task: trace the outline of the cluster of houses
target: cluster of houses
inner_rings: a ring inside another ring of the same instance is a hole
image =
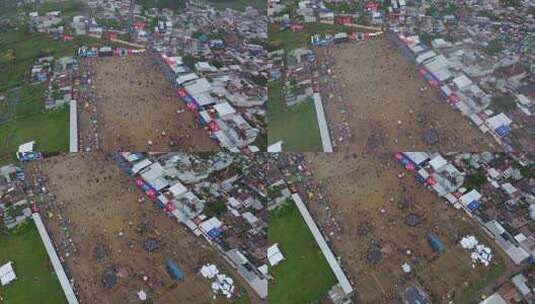
[[[395,39],[399,41],[399,45],[403,48],[402,53],[411,55],[410,59],[419,66],[418,72],[428,83],[432,87],[436,88],[447,102],[457,109],[473,124],[479,128],[481,132],[489,134],[508,151],[522,149],[522,145],[515,146],[510,136],[513,125],[512,115],[492,109],[491,105],[495,95],[482,89],[475,77],[468,76],[463,70],[467,67],[465,58],[467,54],[462,50],[457,49],[449,53],[437,53],[434,49],[421,42],[418,36],[407,37],[397,32]],[[432,40],[432,45],[439,46],[452,45],[441,38]],[[528,97],[519,94],[516,98],[529,102]],[[528,110],[525,114],[532,115]],[[471,59],[476,60],[476,56]]]
[[[268,3],[268,16],[270,16],[274,22],[283,23],[289,23],[296,20],[290,20],[290,9],[293,9],[294,16],[305,23],[316,23],[316,22],[328,24],[348,24],[357,23],[356,20],[363,15],[361,11],[339,12],[335,10],[329,5],[323,1],[309,0],[298,1],[295,7],[289,8],[295,4],[289,1],[271,0]]]
[[[76,77],[78,69],[78,62],[76,58],[71,56],[61,57],[56,59],[52,56],[39,57],[36,62],[31,68],[29,82],[34,85],[43,83],[46,84],[46,89],[44,98],[45,108],[48,109],[54,109],[70,102],[73,98],[73,82]]]
[[[75,98],[76,92],[73,88],[75,79],[76,79],[78,70],[78,62],[76,58],[71,56],[58,58],[54,63],[54,69],[52,74],[48,80],[48,87],[45,93],[45,109],[52,109],[65,105]]]
[[[178,15],[158,15],[160,21],[154,31],[150,52],[159,64],[164,75],[175,88],[178,96],[196,116],[199,123],[207,129],[212,137],[224,148],[235,151],[246,146],[254,145],[265,131],[265,104],[267,100],[267,91],[265,87],[265,80],[268,74],[267,53],[261,44],[267,37],[267,19],[260,11],[250,8],[243,11],[228,10],[217,11],[209,6],[198,4],[189,7]]]
[[[51,11],[44,14],[45,15],[41,15],[37,12],[31,12],[28,14],[29,18],[28,25],[29,29],[36,32],[50,34],[54,36],[52,37],[59,38],[64,32],[64,19],[60,11]]]
[[[90,17],[80,15],[72,17],[71,27],[63,37],[64,41],[72,40],[76,35],[86,35],[96,38],[106,38],[114,41],[118,36],[129,32],[133,41],[146,44],[151,39],[149,50],[152,56],[160,64],[162,72],[175,88],[177,95],[195,115],[199,124],[207,130],[212,138],[218,142],[220,146],[228,150],[235,151],[249,146],[256,151],[258,145],[263,146],[266,134],[265,125],[267,94],[265,84],[268,73],[267,53],[263,45],[267,38],[267,19],[264,13],[250,7],[242,11],[231,10],[219,11],[208,5],[194,2],[178,14],[169,9],[150,9],[142,12],[140,5],[135,5],[132,12],[130,5],[131,1],[91,1],[87,4],[99,15]],[[45,62],[39,62],[32,70],[32,80],[43,83],[47,77],[50,83],[46,101],[46,108],[53,108],[68,102],[73,98],[70,91],[69,77],[66,73],[52,74]],[[127,48],[113,48],[105,46],[98,48],[80,47],[76,55],[82,57],[125,56],[144,51]],[[132,21],[129,29],[112,29],[99,24],[96,20],[111,20]],[[32,13],[32,24],[42,19],[52,18],[63,19],[60,12],[51,12],[44,18]],[[75,69],[75,65],[66,64],[69,69]]]
[[[379,29],[384,23],[386,11],[388,15],[395,14],[406,5],[404,0],[391,1],[391,6],[385,11],[378,2],[373,1],[351,2],[346,2],[315,0],[308,0],[298,1],[295,5],[292,1],[270,0],[268,3],[268,14],[273,22],[280,24],[282,29],[290,27],[292,31],[303,31],[303,23],[318,23],[334,25],[342,25],[350,27],[367,27],[370,29]]]
[[[72,35],[81,36],[87,35],[87,36],[99,39],[103,37],[104,32],[105,32],[103,27],[97,23],[97,21],[93,18],[88,18],[85,16],[78,15],[72,17],[72,21],[70,25],[71,25],[73,31]]]
[[[29,204],[26,199],[26,195],[24,189],[25,175],[22,169],[12,164],[1,166],[0,169],[0,218],[1,222],[0,226],[8,230],[15,228],[26,221],[31,216],[32,212]]]
[[[131,0],[110,0],[106,1],[100,0],[88,0],[87,4],[94,12],[95,17],[100,19],[113,20],[127,19],[130,10]],[[133,8],[133,13],[138,17],[142,12],[142,5],[136,4]]]
[[[218,153],[206,156],[177,153],[149,156],[139,153],[124,152],[115,157],[121,169],[132,177],[134,182],[142,191],[171,217],[186,227],[195,235],[203,238],[223,256],[261,298],[266,298],[268,269],[266,252],[267,214],[265,201],[267,194],[263,179],[263,174],[266,155],[261,153],[241,154]]]
[[[336,5],[321,1],[301,1],[296,4],[289,1],[282,2],[277,0],[268,2],[268,13],[270,20],[282,30],[290,29],[295,32],[303,31],[307,23],[337,24],[348,26],[381,27],[371,33],[360,33],[351,31],[332,34],[316,33],[309,38],[312,46],[323,46],[353,40],[364,40],[383,33],[378,29],[386,29],[389,37],[399,48],[402,55],[416,65],[419,73],[431,86],[436,88],[448,103],[463,114],[470,124],[474,125],[484,133],[489,133],[505,151],[525,151],[534,149],[535,120],[533,114],[535,110],[533,83],[534,59],[532,38],[529,33],[535,24],[533,15],[525,13],[535,5],[528,1],[519,1],[517,8],[504,6],[500,1],[438,2],[424,2],[390,1],[389,5],[373,1],[364,2],[351,8],[349,12],[336,11]],[[460,6],[469,6],[470,15],[460,15],[466,10]],[[274,73],[277,77],[281,72],[277,69]]]
[[[397,14],[387,16],[386,21],[392,39],[399,47],[403,55],[417,65],[420,75],[426,79],[431,87],[435,87],[452,106],[460,111],[469,121],[483,132],[488,133],[507,151],[523,151],[532,150],[535,146],[532,135],[535,131],[535,122],[533,115],[535,108],[533,84],[534,54],[529,32],[535,24],[535,18],[525,12],[534,7],[533,3],[519,1],[519,8],[507,7],[498,1],[470,1],[466,3],[456,3],[446,7],[434,6],[430,4],[405,5],[397,9]],[[470,6],[470,14],[461,18],[459,14],[464,4]]]
[[[54,60],[53,56],[48,56],[44,57],[38,58],[37,62],[32,66],[30,74],[30,82],[33,84],[37,84],[46,82],[52,74]]]
[[[63,16],[61,11],[50,11],[41,16],[36,12],[29,13],[28,25],[31,30],[51,35],[55,39],[63,39],[63,41],[68,41],[73,40],[75,36],[86,36],[98,39],[106,38],[107,39],[116,39],[124,36],[128,32],[124,29],[120,28],[123,23],[118,22],[126,17],[120,15],[124,10],[115,10],[116,7],[124,8],[126,2],[129,6],[130,0],[125,1],[89,1],[89,6],[94,13],[92,17],[81,15],[77,15],[70,17]],[[117,27],[110,26],[106,22],[110,20],[117,21]],[[115,2],[123,4],[124,5],[113,5]],[[111,9],[106,11],[103,7]],[[146,42],[147,35],[146,34],[144,42]],[[128,12],[128,5],[125,11]]]
[[[319,23],[329,25],[338,25],[345,26],[346,31],[342,31],[332,34],[316,33],[310,37],[310,42],[312,46],[324,46],[351,41],[358,41],[367,40],[371,38],[382,34],[382,27],[368,25],[374,23],[375,16],[383,16],[378,10],[378,4],[371,2],[365,3],[361,5],[353,5],[354,11],[346,12],[340,12],[332,8],[327,7],[323,1],[312,1],[308,0],[298,2],[297,7],[293,9],[295,14],[290,14],[290,8],[291,2],[271,1],[268,5],[268,14],[270,21],[277,25],[279,31],[289,30],[293,32],[304,32],[306,23]],[[359,31],[357,27],[365,28],[367,31]],[[363,18],[367,18],[365,24],[362,24]],[[329,2],[332,6],[338,4]],[[372,20],[369,23],[368,19]]]
[[[439,153],[415,152],[395,153],[395,158],[424,185],[455,208],[464,211],[478,222],[484,230],[507,255],[513,263],[522,267],[523,272],[531,273],[531,265],[535,256],[535,182],[533,167],[535,160],[523,154],[510,154],[502,153],[494,154],[489,152],[477,153],[456,153],[444,156]],[[481,250],[472,256],[486,263],[490,249],[470,245],[470,238],[464,241],[466,246]],[[528,285],[526,277],[521,273],[511,279],[513,285]],[[528,288],[529,292],[523,293],[520,297],[531,303],[534,298],[533,292]],[[487,299],[485,303],[518,303],[514,301],[493,302]],[[494,294],[490,299],[495,299],[502,296]],[[532,284],[535,276],[529,274]],[[523,289],[517,287],[519,292]]]
[[[522,303],[533,303],[535,300],[535,296],[531,287],[535,279],[535,272],[531,269],[526,269],[515,275],[508,281],[503,284],[492,294],[479,303],[482,304],[499,304]]]
[[[275,65],[281,68],[273,71],[271,75],[272,79],[280,79],[284,85],[282,95],[287,105],[290,106],[303,102],[312,100],[313,94],[318,92],[317,88],[319,75],[318,71],[314,68],[315,62],[315,56],[313,51],[308,48],[299,48],[290,51],[285,60],[283,50],[272,51],[269,55]]]

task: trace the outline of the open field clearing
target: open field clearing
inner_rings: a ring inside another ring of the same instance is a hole
[[[52,304],[57,304],[66,303],[65,297],[61,288],[57,277],[49,261],[48,256],[40,238],[39,234],[33,221],[30,220],[21,226],[16,228],[8,234],[4,234],[0,235],[0,266],[12,260],[17,279],[6,286],[0,287],[0,297],[2,303],[17,304],[35,303]]]
[[[356,154],[345,156],[340,153],[330,155],[307,153],[306,158],[312,173],[312,182],[317,185],[325,199],[321,201],[317,192],[307,192],[309,208],[324,232],[354,285],[359,299],[364,303],[389,303],[399,298],[404,289],[414,283],[418,283],[428,291],[436,303],[446,303],[452,300],[456,303],[468,303],[479,296],[482,288],[488,283],[499,279],[509,265],[510,260],[504,258],[503,254],[472,221],[468,216],[446,204],[433,193],[420,184],[411,175],[397,176],[404,171],[389,154],[361,156]],[[473,269],[469,251],[458,246],[458,240],[466,234],[473,234],[493,248],[494,258],[489,267],[478,265]],[[445,252],[441,254],[434,252],[428,242],[429,232],[438,237],[446,247]],[[413,270],[409,273],[403,272],[401,266],[407,262]]]
[[[268,239],[271,244],[278,243],[285,256],[285,260],[271,269],[271,274],[275,279],[270,282],[268,303],[277,303],[295,304],[304,303],[314,303],[322,299],[336,282],[334,275],[317,245],[310,231],[294,203],[290,200],[284,205],[273,211],[270,217]]]
[[[93,69],[96,76],[95,83],[92,88],[96,96],[89,97],[97,100],[83,100],[80,106],[80,131],[82,139],[82,149],[84,145],[84,139],[93,136],[90,126],[97,119],[97,131],[100,142],[100,148],[105,151],[143,151],[150,150],[157,151],[184,150],[209,151],[217,149],[216,143],[209,138],[207,131],[198,126],[192,113],[188,111],[183,103],[179,102],[172,88],[161,74],[156,65],[152,64],[149,58],[145,56],[130,56],[122,58],[98,58],[82,64],[84,69]]]
[[[267,106],[269,120],[268,125],[268,143],[270,145],[282,140],[285,151],[321,151],[321,140],[313,102],[308,102],[288,107],[284,102],[281,95],[282,88],[279,81],[268,83],[269,100]]]
[[[496,150],[490,137],[485,135],[457,111],[452,108],[440,98],[437,91],[428,86],[418,74],[412,64],[405,60],[391,42],[382,37],[360,43],[342,44],[327,48],[319,48],[316,52],[320,61],[332,63],[324,66],[325,74],[332,74],[321,84],[321,92],[326,108],[326,115],[339,151],[358,152],[388,152],[400,150],[413,151],[431,150],[450,151],[471,151]]]
[[[68,270],[73,279],[81,303],[139,303],[137,292],[142,289],[156,302],[167,303],[180,299],[183,303],[226,303],[221,299],[213,300],[209,280],[204,279],[197,271],[205,263],[219,261],[217,256],[205,243],[168,217],[148,199],[143,199],[143,195],[126,175],[120,171],[111,158],[98,153],[80,154],[51,158],[44,161],[33,163],[28,173],[32,179],[42,178],[47,179],[50,193],[46,203],[41,208],[45,223],[57,247],[61,258],[65,259]],[[174,260],[184,273],[184,281],[174,281],[165,270],[165,264],[168,259]],[[146,245],[148,241],[156,247]]]

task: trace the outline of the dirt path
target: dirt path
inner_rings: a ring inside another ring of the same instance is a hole
[[[331,129],[334,133],[333,140],[338,146],[338,151],[349,152],[364,152],[421,151],[425,150],[442,151],[473,151],[496,150],[491,139],[469,124],[468,120],[439,98],[437,91],[429,87],[417,73],[415,67],[402,57],[392,43],[384,38],[358,43],[342,44],[327,48],[317,48],[318,60],[323,63],[323,75],[332,75],[322,80],[322,97],[326,105],[326,112]],[[436,142],[424,140],[424,134],[438,137]]]

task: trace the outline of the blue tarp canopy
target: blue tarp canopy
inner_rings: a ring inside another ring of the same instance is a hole
[[[219,228],[214,228],[209,231],[208,230],[208,235],[212,238],[216,238],[222,234],[222,230]]]
[[[159,207],[161,208],[165,208],[165,203],[158,198],[156,198],[156,202],[157,202]]]
[[[424,77],[427,81],[432,80],[434,80],[438,82],[438,79],[435,77],[434,76],[432,73],[428,72]]]
[[[473,201],[467,205],[468,208],[473,211],[474,210],[479,208],[480,204],[480,202],[478,201]]]
[[[18,157],[20,161],[27,162],[42,159],[42,153],[40,152],[28,152],[24,153],[18,153]]]
[[[185,95],[183,98],[183,100],[187,103],[191,103],[195,100],[189,95]]]
[[[200,114],[197,119],[200,124],[204,126],[204,125],[208,124],[207,123],[203,118]]]
[[[503,137],[504,136],[508,134],[509,132],[509,128],[507,126],[503,125],[499,127],[495,130],[497,134]]]
[[[180,267],[172,260],[170,259],[168,259],[166,263],[166,269],[169,274],[173,279],[178,280],[183,280],[184,278],[184,274]]]
[[[436,252],[441,253],[445,252],[446,248],[445,246],[439,238],[435,235],[431,233],[429,233],[427,237],[427,240],[432,249]]]
[[[417,181],[422,183],[425,182],[426,179],[424,177],[417,173],[416,176]]]

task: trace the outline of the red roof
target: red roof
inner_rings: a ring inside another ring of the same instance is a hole
[[[379,5],[377,4],[379,3],[369,2],[368,2],[366,6],[367,9],[370,10],[377,10]]]
[[[135,29],[144,29],[145,25],[145,23],[140,21],[136,22],[133,25]]]
[[[427,70],[425,68],[421,68],[419,69],[419,73],[421,76],[425,76],[427,74]]]
[[[187,94],[186,90],[181,88],[182,89],[178,89],[177,92],[176,92],[179,97],[185,97]]]
[[[216,132],[220,130],[216,122],[215,121],[211,121],[208,125],[208,126],[212,132]]]
[[[168,202],[165,207],[165,210],[169,212],[171,212],[175,210],[176,210],[176,206],[171,202]]]
[[[149,189],[145,191],[145,194],[151,198],[152,199],[156,197],[156,193],[153,189]]]
[[[460,101],[460,97],[454,93],[452,94],[451,94],[448,98],[450,102],[455,103],[459,102]]]
[[[300,24],[294,24],[290,25],[291,30],[295,32],[302,31],[304,30],[304,25]]]

